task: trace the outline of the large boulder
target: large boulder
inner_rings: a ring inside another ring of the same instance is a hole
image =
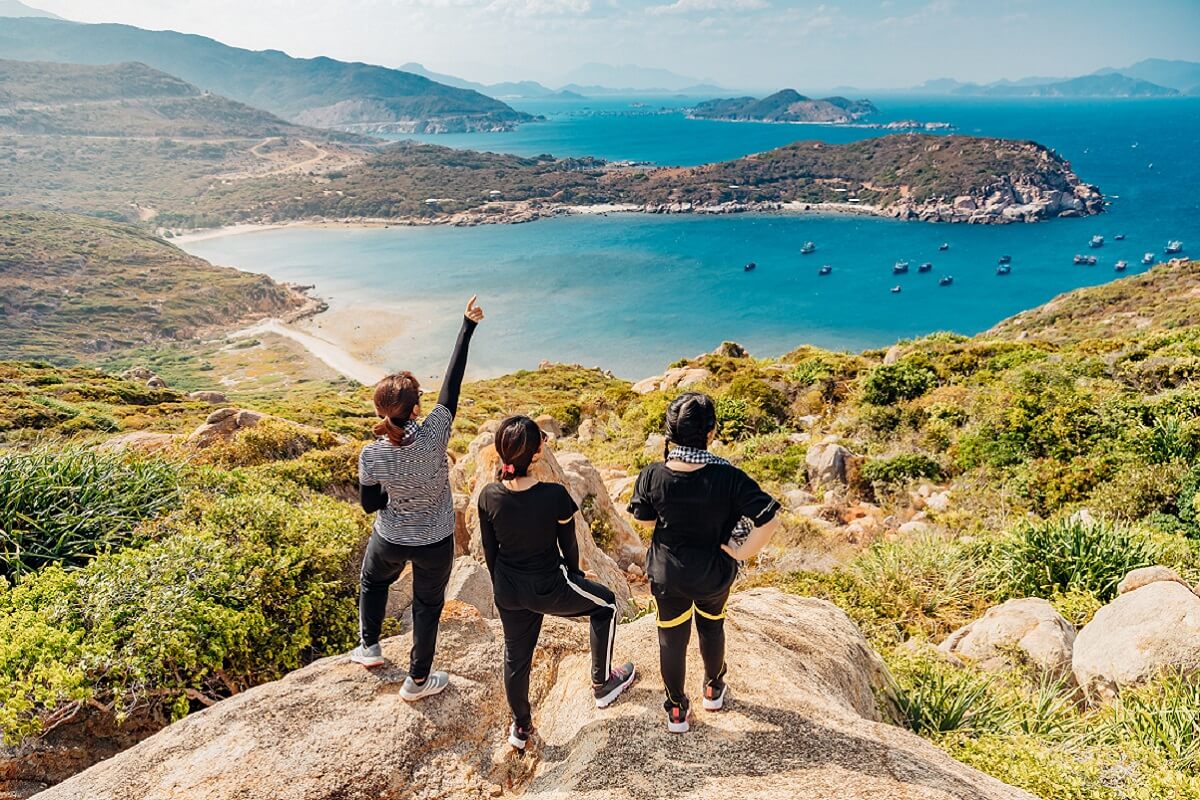
[[[807,475],[811,484],[817,487],[830,484],[845,484],[847,480],[847,467],[852,456],[851,452],[832,437],[809,447],[806,456]]]
[[[581,510],[595,537],[605,543],[605,549],[623,570],[633,564],[644,565],[646,546],[631,524],[618,510],[611,497],[601,474],[583,454],[567,452],[556,456],[567,478],[569,491]]]
[[[182,437],[178,434],[144,431],[131,431],[108,438],[98,446],[97,450],[104,452],[117,453],[125,452],[152,453],[161,451],[169,448],[176,444]]]
[[[988,610],[984,616],[953,632],[939,647],[942,652],[962,658],[985,670],[994,671],[1013,666],[1014,653],[1043,673],[1059,677],[1070,673],[1073,647],[1076,636],[1075,628],[1046,600],[1039,598],[1021,598],[1007,601]]]
[[[485,621],[465,606],[448,606],[439,641],[438,665],[452,672],[452,685],[441,695],[410,706],[398,696],[410,641],[406,635],[383,642],[388,664],[370,673],[341,656],[319,661],[276,682],[259,686],[186,718],[132,748],[46,791],[39,800],[126,800],[130,798],[188,800],[422,800],[520,796],[537,799],[628,800],[653,797],[830,800],[903,797],[909,800],[1031,800],[1031,796],[955,761],[926,740],[880,722],[874,697],[883,680],[883,665],[850,619],[830,603],[759,589],[732,598],[727,623],[731,695],[724,713],[696,712],[693,732],[683,736],[668,734],[663,723],[655,622],[649,615],[619,628],[616,655],[638,663],[642,681],[609,709],[597,710],[588,690],[587,626],[567,620],[546,619],[530,685],[536,732],[524,758],[515,757],[504,742],[509,715],[501,685],[502,640],[498,623]],[[692,647],[689,685],[699,685],[700,665]]]
[[[479,561],[483,561],[483,554],[478,513],[478,498],[484,487],[495,480],[498,458],[494,446],[494,432],[484,431],[469,445],[467,455],[457,463],[452,473],[452,482],[469,493],[471,498],[466,509],[466,526],[470,533],[470,553]],[[581,568],[594,574],[596,580],[612,589],[617,597],[618,606],[624,610],[629,609],[632,595],[624,572],[614,559],[597,545],[588,520],[582,512],[575,517]],[[572,481],[560,464],[549,442],[541,458],[533,467],[530,474],[542,481],[558,483],[565,485],[583,510],[583,498],[572,490]],[[601,481],[600,487],[602,495],[604,486]]]
[[[266,415],[251,410],[226,407],[213,412],[188,437],[188,443],[200,447],[206,447],[218,442],[228,440],[241,430],[257,425]]]
[[[1118,585],[1118,594],[1125,594],[1154,583],[1164,581],[1178,583],[1186,587],[1191,588],[1188,583],[1172,569],[1158,565],[1131,570]]]
[[[1200,672],[1200,598],[1186,586],[1172,581],[1157,581],[1121,595],[1097,611],[1092,620],[1081,630],[1076,638],[1072,664],[1075,678],[1090,698],[1097,700],[1112,699],[1121,687],[1143,683],[1165,671]]]

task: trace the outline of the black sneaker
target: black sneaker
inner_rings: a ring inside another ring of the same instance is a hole
[[[673,704],[669,699],[664,705],[667,715],[667,726],[669,732],[681,734],[686,733],[689,729],[689,724],[690,714],[688,709],[688,705],[686,700],[681,704]]]
[[[721,710],[728,690],[728,686],[721,678],[705,683],[703,695],[703,709],[710,711],[716,711]]]
[[[529,738],[532,732],[532,728],[525,728],[520,726],[514,721],[510,726],[508,740],[510,745],[515,748],[523,751],[526,747]]]
[[[597,708],[605,708],[615,701],[633,682],[636,677],[636,670],[633,663],[627,663],[619,667],[613,669],[607,682],[603,684],[593,686],[595,699]]]

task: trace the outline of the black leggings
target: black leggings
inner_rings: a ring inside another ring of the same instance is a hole
[[[667,696],[666,705],[686,706],[688,701],[685,689],[686,677],[686,660],[691,631],[691,624],[694,616],[707,683],[723,679],[725,674],[725,636],[724,632],[725,610],[730,590],[729,586],[714,594],[702,596],[693,596],[656,584],[652,588],[656,603],[661,672]]]
[[[592,661],[592,682],[597,685],[607,682],[610,676],[617,621],[615,595],[610,589],[576,574],[569,576],[564,566],[560,572],[536,575],[508,572],[498,563],[493,577],[498,611],[503,627],[505,643],[504,680],[506,694],[514,720],[519,726],[528,729],[532,723],[529,696],[530,671],[544,616],[575,617],[590,616],[590,638]]]
[[[365,554],[360,578],[360,637],[363,644],[369,646],[376,644],[379,640],[388,600],[388,590],[409,562],[413,569],[413,644],[410,654],[409,675],[419,682],[429,676],[436,647],[438,627],[444,604],[445,591],[454,562],[454,537],[450,536],[433,544],[417,546],[396,545],[388,542],[372,532]]]

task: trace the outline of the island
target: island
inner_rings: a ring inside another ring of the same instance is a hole
[[[819,99],[809,98],[792,89],[785,89],[763,98],[743,97],[710,100],[698,104],[689,111],[691,118],[731,121],[844,124],[857,121],[870,115],[878,113],[878,109],[868,100],[851,100],[838,96]]]

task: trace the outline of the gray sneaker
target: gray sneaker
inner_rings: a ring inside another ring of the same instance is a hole
[[[443,671],[436,671],[431,673],[423,683],[417,684],[411,676],[407,677],[400,691],[400,697],[410,703],[441,692],[449,685],[449,675]]]
[[[350,661],[360,664],[368,668],[376,667],[385,663],[382,653],[381,647],[378,643],[368,646],[361,644],[350,653]]]

